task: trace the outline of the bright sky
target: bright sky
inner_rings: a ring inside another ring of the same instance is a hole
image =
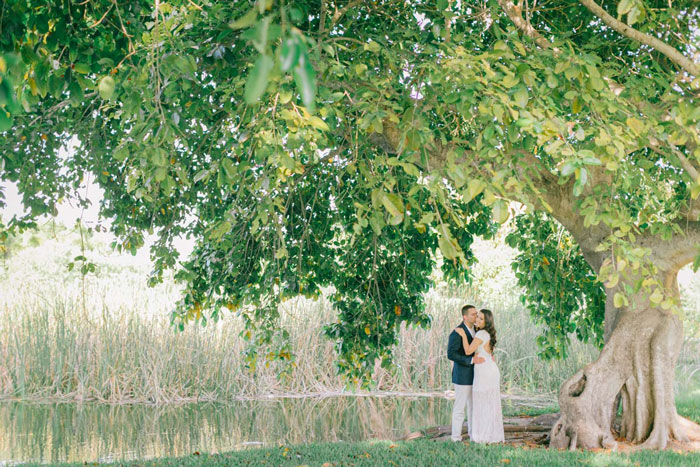
[[[83,194],[87,188],[87,197],[92,203],[88,208],[82,209],[68,202],[64,202],[59,205],[56,221],[70,228],[74,227],[77,220],[82,217],[84,225],[88,227],[93,227],[97,225],[99,218],[99,205],[104,193],[96,184],[89,182],[86,186],[80,187]],[[0,191],[4,192],[6,204],[5,208],[0,208],[0,218],[6,224],[14,215],[20,215],[26,212],[23,206],[16,184],[12,183],[0,182]],[[180,258],[184,260],[192,252],[194,241],[180,238],[175,241],[175,245],[180,253]],[[148,249],[156,239],[155,235],[145,236],[145,245],[139,252],[135,260],[139,262],[149,261]],[[109,227],[109,220],[104,220],[100,223],[105,227]],[[110,233],[106,233],[110,238],[116,238]]]
[[[90,198],[93,203],[88,209],[84,210],[65,202],[60,205],[57,220],[61,223],[67,226],[73,226],[76,220],[83,215],[83,219],[86,224],[94,226],[98,219],[99,201],[102,197],[101,189],[93,184],[88,187],[88,193],[93,194]],[[14,216],[26,213],[26,211],[22,205],[21,199],[16,184],[4,182],[0,184],[0,191],[4,192],[7,204],[0,213],[3,222],[7,222]]]

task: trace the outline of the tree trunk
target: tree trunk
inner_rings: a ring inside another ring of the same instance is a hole
[[[650,306],[646,296],[639,294],[630,302],[631,307],[609,315],[606,309],[606,319],[614,316],[610,334],[598,359],[578,372],[563,384],[559,396],[561,417],[553,427],[550,437],[552,448],[612,448],[616,446],[616,435],[634,443],[642,443],[643,448],[664,449],[669,439],[686,440],[675,406],[673,387],[675,369],[682,343],[682,321],[673,314]],[[674,272],[673,280],[664,280],[669,292],[680,298]],[[622,402],[622,418],[618,432],[614,426],[620,397]]]

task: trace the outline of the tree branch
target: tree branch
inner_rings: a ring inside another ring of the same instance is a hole
[[[338,10],[337,6],[331,19],[331,25],[329,29],[332,31],[336,23],[346,14],[348,10],[358,5],[362,4],[362,0],[351,0],[347,5],[339,9]]]
[[[319,36],[323,34],[325,26],[326,14],[326,0],[322,0],[321,3],[321,9],[319,23]]]
[[[693,180],[697,182],[700,177],[700,173],[690,160],[686,158],[684,154],[673,145],[669,145],[674,155],[678,157],[683,167],[691,176]]]
[[[559,52],[556,47],[552,48],[550,42],[545,38],[527,21],[522,16],[522,1],[517,6],[510,0],[498,0],[498,3],[515,26],[523,32],[527,36],[533,39],[538,46],[545,49],[551,49],[556,52]]]
[[[654,263],[658,269],[667,273],[674,277],[681,268],[694,261],[695,257],[700,253],[700,222],[690,220],[678,220],[676,223],[683,232],[682,234],[675,233],[669,238],[663,238],[656,236],[649,236],[639,241],[641,246],[648,247],[653,251]]]
[[[578,214],[577,199],[573,195],[572,180],[560,185],[558,175],[550,172],[534,154],[520,149],[515,149],[508,153],[515,157],[521,157],[521,161],[514,165],[521,168],[519,172],[521,178],[531,179],[533,192],[527,195],[528,200],[541,209],[548,212],[572,234],[582,249],[584,256],[591,266],[597,271],[602,263],[603,255],[595,250],[602,239],[609,233],[602,223],[597,226],[584,226],[583,218]],[[393,122],[387,119],[383,121],[383,134],[374,133],[369,139],[372,143],[391,154],[397,154],[401,145],[403,134]],[[448,160],[447,153],[459,146],[454,143],[442,144],[436,140],[433,146],[425,148],[430,161],[438,167],[445,167]],[[456,163],[468,163],[470,160],[460,160]],[[600,183],[609,183],[606,179]],[[475,156],[472,151],[468,155]]]
[[[669,144],[669,146],[672,152],[679,160],[683,169],[690,175],[693,181],[697,181],[700,176],[700,172],[693,164],[675,145]],[[648,146],[651,150],[665,158],[668,157],[668,154],[664,153],[659,146],[652,141]]]
[[[93,24],[88,26],[88,29],[91,29],[97,26],[102,23],[108,14],[111,10],[114,5],[111,5],[99,20],[94,23]]]
[[[700,66],[681,54],[678,50],[653,36],[646,34],[634,29],[622,22],[616,19],[609,14],[593,0],[580,0],[580,2],[607,25],[624,36],[651,47],[664,55],[691,75],[700,76]]]
[[[48,109],[45,113],[39,115],[32,120],[30,122],[28,126],[31,127],[39,121],[47,117],[49,117],[59,110],[70,105],[71,104],[70,100],[66,100],[56,104]],[[93,97],[97,96],[97,91],[93,91],[84,95],[84,99],[85,101]]]

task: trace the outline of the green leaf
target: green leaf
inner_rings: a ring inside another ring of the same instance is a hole
[[[577,197],[581,195],[585,186],[585,182],[583,182],[579,177],[574,184],[573,190],[573,194]]]
[[[573,161],[568,161],[564,163],[563,163],[560,168],[560,172],[562,176],[567,177],[574,173],[574,172],[576,168],[576,163]]]
[[[196,183],[202,180],[207,179],[208,179],[211,174],[209,170],[207,169],[202,169],[204,170],[200,170],[197,174],[195,174],[193,181]]]
[[[616,308],[620,308],[628,305],[628,300],[626,296],[621,292],[619,292],[619,291],[615,293],[614,298],[614,305]]]
[[[113,96],[115,89],[116,84],[114,79],[110,76],[104,76],[100,81],[98,85],[98,91],[101,98],[105,100],[109,100]]]
[[[254,34],[252,42],[253,45],[259,53],[264,54],[266,53],[266,51],[268,40],[268,33],[270,28],[271,17],[266,17],[259,21],[255,29],[253,30]]]
[[[280,49],[280,69],[284,72],[288,72],[295,66],[296,66],[301,52],[296,38],[289,38],[282,42]]]
[[[121,147],[114,151],[113,156],[114,159],[119,162],[122,162],[128,157],[129,153],[127,148],[125,147]]]
[[[691,189],[691,197],[693,200],[697,199],[700,194],[700,184],[699,184],[696,182],[692,184]]]
[[[458,253],[456,248],[452,241],[451,236],[447,233],[448,237],[444,235],[439,237],[438,241],[438,245],[444,257],[449,260],[454,260],[457,256]]]
[[[644,11],[636,4],[629,12],[627,18],[627,24],[631,26],[635,24],[645,16]]]
[[[313,111],[316,92],[316,86],[315,73],[308,59],[308,54],[305,48],[299,57],[299,61],[296,67],[294,67],[293,73],[296,84],[304,105],[309,111]]]
[[[11,129],[12,127],[12,120],[9,115],[4,109],[0,108],[0,131],[7,131]]]
[[[382,203],[391,216],[395,217],[399,217],[403,218],[404,212],[404,206],[402,201],[400,197],[395,194],[391,193],[385,193],[382,199]]]
[[[578,152],[581,158],[581,162],[586,165],[591,165],[598,166],[602,165],[601,161],[597,158],[594,152],[590,150],[582,150]]]
[[[577,179],[582,183],[580,184],[584,185],[587,183],[588,172],[586,168],[581,167],[577,173]]]
[[[372,215],[369,221],[372,228],[375,234],[379,236],[385,224],[383,218],[383,216],[379,215]],[[375,214],[379,214],[377,213],[375,212]]]
[[[605,86],[604,82],[601,78],[595,77],[590,79],[590,83],[592,88],[597,91],[599,91],[603,90]]]
[[[464,202],[468,202],[472,200],[482,192],[485,188],[487,186],[485,182],[477,179],[471,179],[467,185],[467,192],[465,197],[463,193]]]
[[[219,239],[229,232],[232,226],[230,222],[224,221],[216,225],[211,231],[209,235],[210,239],[215,240]]]
[[[486,189],[484,193],[484,197],[483,198],[482,203],[487,206],[490,206],[497,200],[493,191],[489,189]]]
[[[77,73],[86,74],[90,72],[90,67],[88,64],[84,63],[77,63],[74,65],[74,69]]]
[[[267,87],[269,74],[272,69],[274,64],[272,58],[267,55],[261,55],[256,62],[247,79],[244,94],[245,102],[249,104],[255,103],[262,95]]]
[[[401,224],[403,220],[403,215],[399,216],[390,216],[388,220],[388,224],[394,226]]]
[[[415,177],[419,177],[420,176],[420,172],[419,170],[414,164],[405,162],[401,162],[400,164],[401,166],[407,174]]]
[[[524,108],[527,106],[528,100],[529,99],[527,89],[523,88],[520,88],[514,95],[515,102],[519,107]]]
[[[632,129],[632,131],[638,135],[639,135],[643,132],[645,127],[643,122],[635,117],[631,117],[626,119],[627,126]]]
[[[657,305],[663,301],[663,294],[660,288],[657,287],[654,291],[649,297],[649,299],[652,303]]]
[[[233,179],[236,176],[237,172],[236,168],[232,160],[228,158],[224,158],[222,162],[222,167],[226,175],[229,179]]]
[[[279,102],[282,104],[286,104],[291,101],[293,95],[291,91],[287,89],[281,89],[279,93]],[[287,110],[283,109],[283,112]]]
[[[624,15],[630,11],[630,10],[634,5],[634,0],[623,0],[618,4],[617,8],[617,12],[619,16],[620,16]]]
[[[500,224],[504,224],[508,219],[510,215],[507,202],[501,199],[497,199],[494,203],[492,207],[492,211],[494,220],[495,221]]]
[[[159,167],[155,170],[154,175],[154,179],[158,182],[164,181],[167,174],[167,169],[163,167]]]
[[[618,273],[614,273],[609,276],[608,280],[605,284],[606,289],[607,288],[611,288],[615,287],[618,283],[619,282],[620,274]]]
[[[325,121],[324,121],[320,118],[316,116],[311,116],[308,120],[311,125],[316,128],[323,131],[329,131],[330,129]]]
[[[167,152],[163,148],[159,147],[153,149],[150,158],[152,164],[156,166],[165,166],[167,163]]]
[[[162,183],[161,181],[161,186],[163,189],[165,195],[168,196],[171,194],[176,185],[175,181],[172,177],[168,175]]]
[[[84,99],[84,92],[82,86],[74,79],[69,86],[70,97],[70,101],[73,106],[77,106],[81,105]]]
[[[375,41],[370,41],[370,42],[364,45],[363,47],[364,49],[373,53],[377,53],[380,52],[381,48],[380,44]]]
[[[572,105],[572,112],[575,113],[579,113],[582,109],[582,104],[579,98],[577,97],[573,100]]]
[[[257,17],[257,12],[255,8],[250,9],[245,15],[234,21],[228,24],[229,27],[235,30],[246,28],[253,24]]]

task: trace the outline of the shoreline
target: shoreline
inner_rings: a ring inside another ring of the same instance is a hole
[[[342,391],[327,391],[308,393],[273,393],[248,396],[240,396],[230,399],[223,399],[200,397],[158,402],[141,399],[118,401],[107,401],[96,399],[79,399],[67,397],[48,397],[0,398],[0,404],[21,403],[40,405],[45,404],[89,404],[115,406],[144,406],[155,407],[176,406],[203,403],[226,405],[241,402],[258,402],[265,401],[315,399],[319,400],[339,397],[350,398],[437,398],[450,400],[454,399],[454,391],[450,390],[442,391],[415,392],[395,391],[372,391],[364,392]],[[501,393],[501,401],[515,401],[531,407],[534,405],[548,407],[557,403],[556,394]]]

